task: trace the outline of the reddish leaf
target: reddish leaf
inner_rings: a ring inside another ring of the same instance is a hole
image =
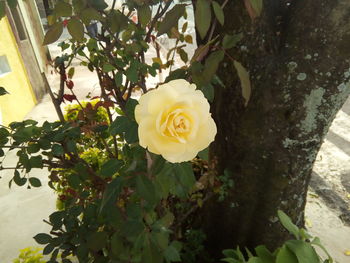
[[[103,107],[107,108],[115,106],[113,105],[115,104],[111,101],[104,101],[103,106]]]
[[[74,85],[73,81],[71,80],[67,80],[66,83],[67,88],[69,89],[73,89]]]
[[[63,97],[64,99],[70,102],[74,101],[72,100],[77,100],[76,96],[74,95],[68,94],[64,94]]]

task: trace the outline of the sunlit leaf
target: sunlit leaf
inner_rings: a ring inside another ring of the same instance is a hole
[[[56,3],[54,10],[55,15],[58,17],[68,17],[72,15],[72,6],[68,3],[62,0]]]
[[[67,27],[68,31],[72,37],[76,40],[80,42],[83,41],[84,37],[84,26],[82,22],[76,18],[73,18],[69,20]]]
[[[56,22],[58,23],[53,24],[49,29],[46,34],[44,38],[43,45],[47,45],[53,43],[58,40],[61,35],[63,31],[63,24],[60,22]]]

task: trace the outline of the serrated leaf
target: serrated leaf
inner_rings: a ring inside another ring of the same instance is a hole
[[[170,31],[170,29],[178,24],[178,20],[184,15],[185,11],[185,5],[183,4],[177,4],[179,5],[175,5],[171,10],[167,12],[164,18],[160,23],[158,29],[158,36],[159,36]]]
[[[116,173],[123,163],[121,160],[113,159],[111,159],[102,165],[101,170],[100,172],[101,176],[106,177],[111,177]]]
[[[45,35],[43,43],[43,45],[47,45],[53,43],[58,40],[61,35],[63,31],[63,24],[60,22],[56,22],[58,23],[53,24],[49,29]]]
[[[139,8],[138,9],[138,20],[141,24],[142,26],[146,26],[150,21],[152,16],[152,12],[150,6],[146,4],[145,4]]]
[[[72,15],[72,6],[68,3],[62,0],[57,2],[54,9],[54,13],[56,16],[57,17],[68,17]]]
[[[68,31],[72,37],[76,40],[80,42],[83,41],[84,37],[84,26],[82,22],[76,18],[73,18],[69,20],[67,27]]]
[[[150,238],[148,238],[145,243],[145,245],[142,254],[142,263],[162,263],[163,261],[162,253],[160,253],[160,252],[156,246],[151,242]]]
[[[220,5],[216,1],[212,1],[212,5],[214,12],[215,15],[217,19],[221,25],[224,25],[224,13]]]
[[[208,0],[198,0],[196,4],[195,17],[195,21],[196,27],[199,33],[201,38],[204,39],[209,29],[211,22],[211,10],[210,1]]]
[[[234,66],[237,71],[237,73],[241,83],[242,92],[242,96],[243,96],[245,102],[245,106],[247,106],[250,99],[251,93],[251,85],[249,73],[247,71],[240,62],[236,61],[234,61]]]
[[[136,190],[141,197],[147,201],[150,205],[154,205],[155,204],[157,200],[157,196],[156,189],[154,185],[150,179],[143,175],[138,175],[136,181]]]

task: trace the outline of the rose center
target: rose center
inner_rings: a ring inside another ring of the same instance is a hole
[[[187,141],[187,136],[190,132],[191,128],[191,123],[190,119],[181,109],[177,109],[172,112],[163,115],[160,122],[160,132],[162,135],[182,143],[186,143]]]

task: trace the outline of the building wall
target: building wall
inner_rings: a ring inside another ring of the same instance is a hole
[[[0,56],[6,56],[10,68],[9,72],[0,75],[0,86],[4,87],[10,94],[0,96],[0,113],[2,116],[2,124],[6,125],[13,121],[21,121],[25,116],[33,107],[37,103],[21,56],[19,52],[18,47],[10,26],[7,18],[6,17],[0,20]]]
[[[18,1],[19,8],[23,17],[24,22],[27,30],[28,36],[32,46],[35,56],[41,72],[46,72],[47,56],[46,58],[47,47],[42,45],[44,37],[44,33],[39,14],[36,4],[34,0],[28,0],[24,1]]]

